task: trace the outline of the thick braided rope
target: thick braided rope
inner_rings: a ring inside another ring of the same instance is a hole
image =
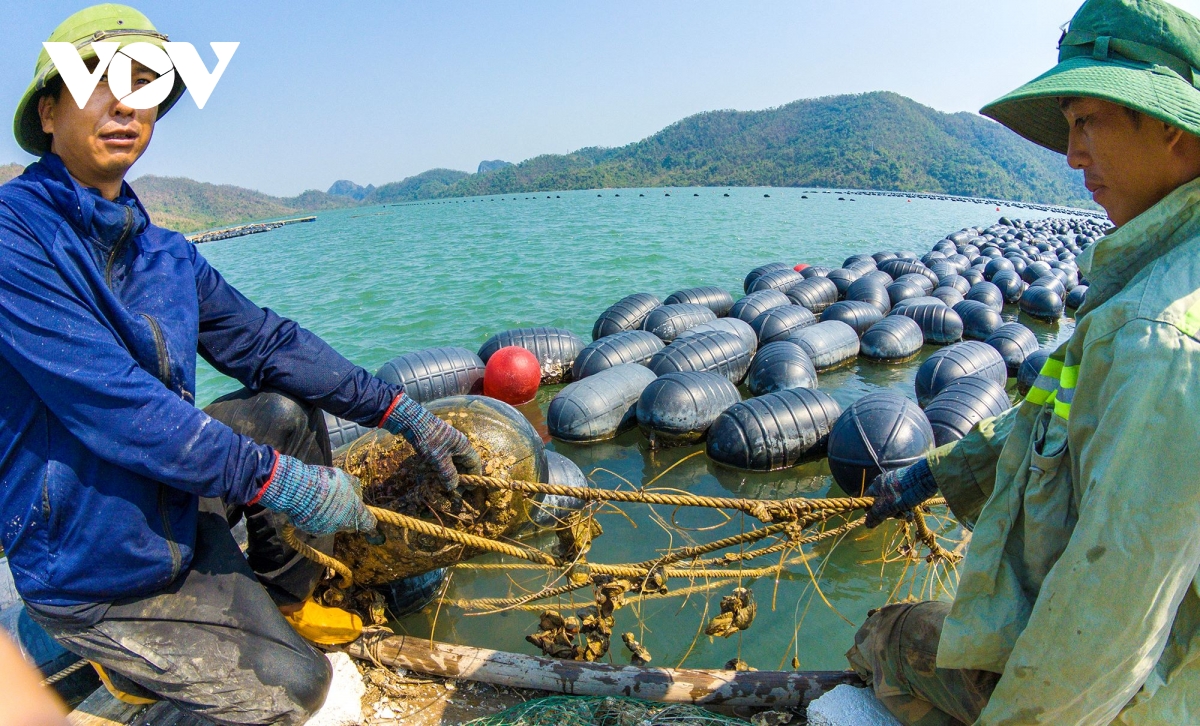
[[[763,500],[666,493],[646,491],[613,490],[585,487],[577,487],[463,474],[459,478],[465,484],[496,489],[567,496],[586,501],[610,501],[678,506],[688,506],[738,510],[769,523],[779,514],[789,514],[795,517],[817,511],[845,512],[870,507],[874,500],[870,497],[854,497],[821,499],[795,498],[780,500]]]
[[[332,569],[340,576],[339,586],[343,589],[349,588],[353,583],[353,574],[349,567],[340,561],[315,549],[303,542],[297,537],[295,527],[287,523],[282,529],[282,537],[285,543],[303,556],[327,568]]]
[[[368,510],[380,521],[408,530],[461,544],[469,547],[488,551],[555,567],[562,567],[563,563],[553,556],[536,549],[514,545],[457,530],[410,516],[377,507],[367,506]]]

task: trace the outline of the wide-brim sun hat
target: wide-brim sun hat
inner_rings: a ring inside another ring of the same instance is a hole
[[[162,48],[167,36],[159,32],[145,15],[130,6],[108,3],[91,6],[75,13],[62,22],[49,37],[48,42],[70,42],[78,49],[81,57],[85,61],[96,56],[90,44],[101,41],[120,43],[120,47],[139,42],[149,43]],[[49,82],[59,74],[44,47],[38,57],[33,79],[18,104],[14,118],[14,135],[21,149],[40,157],[50,151],[51,136],[43,132],[38,111],[38,100]],[[171,94],[157,107],[159,119],[178,101],[186,87],[177,72]]]
[[[1088,0],[1078,10],[1060,39],[1058,64],[1044,74],[984,107],[980,112],[1035,143],[1063,154],[1067,152],[1069,129],[1058,100],[1065,97],[1091,97],[1113,102],[1191,133],[1200,135],[1200,20],[1163,0]]]

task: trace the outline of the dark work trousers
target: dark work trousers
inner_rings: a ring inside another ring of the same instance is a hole
[[[299,556],[282,542],[278,528],[286,519],[259,506],[229,507],[216,499],[203,499],[200,504],[195,551],[190,566],[172,585],[157,593],[114,601],[94,625],[78,625],[31,611],[31,615],[66,648],[105,667],[116,688],[137,696],[163,699],[220,724],[302,724],[323,703],[332,674],[327,660],[288,625],[277,606],[298,603],[309,595],[323,574],[322,568]],[[330,444],[321,411],[274,391],[253,393],[244,389],[217,400],[204,410],[236,431],[310,464],[331,464]],[[230,526],[245,517],[249,548],[244,557],[231,534]],[[333,537],[307,539],[312,545],[329,552]]]

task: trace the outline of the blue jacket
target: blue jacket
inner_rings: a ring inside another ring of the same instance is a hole
[[[128,184],[114,203],[73,181],[59,158],[50,154],[0,189],[0,537],[22,598],[39,605],[76,605],[150,593],[169,585],[191,563],[199,497],[219,497],[236,504],[252,500],[269,477],[275,452],[233,432],[194,407],[196,354],[252,389],[274,387],[359,424],[375,426],[400,389],[376,379],[293,322],[252,304],[220,276],[181,234],[153,226]]]

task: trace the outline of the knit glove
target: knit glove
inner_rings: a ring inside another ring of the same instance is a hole
[[[412,446],[417,454],[437,468],[442,484],[447,492],[453,491],[459,485],[459,471],[468,474],[482,474],[481,459],[464,434],[443,421],[408,396],[401,394],[396,400],[381,424],[382,428],[393,434],[403,436]]]
[[[361,485],[357,478],[337,468],[304,464],[291,456],[279,455],[271,477],[260,493],[258,501],[265,508],[287,514],[297,528],[316,536],[332,534],[339,531],[371,532],[376,528],[377,520],[366,508],[361,497]]]
[[[911,510],[937,493],[937,485],[926,460],[922,459],[909,466],[890,471],[885,471],[876,477],[866,491],[866,495],[875,497],[875,501],[866,514],[866,527],[874,528],[887,519]]]

